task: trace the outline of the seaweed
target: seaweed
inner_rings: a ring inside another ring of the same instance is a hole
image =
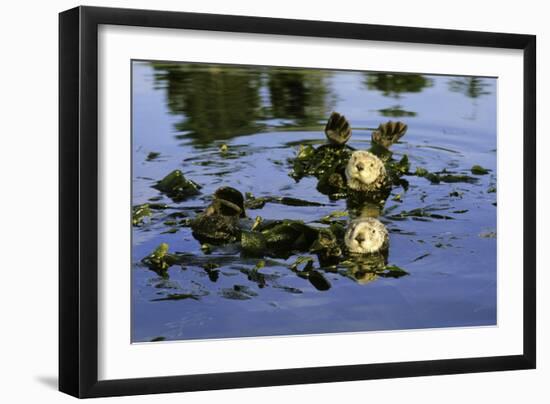
[[[132,212],[132,222],[133,226],[139,226],[144,223],[143,222],[145,218],[151,216],[152,214],[149,204],[145,203],[145,204],[138,205],[133,207]]]
[[[149,152],[146,158],[146,161],[152,161],[156,159],[160,156],[160,153],[158,152]]]
[[[227,299],[238,300],[247,300],[258,295],[258,294],[247,286],[235,284],[232,288],[223,288],[220,292],[220,296]]]
[[[243,231],[241,234],[241,246],[242,254],[246,256],[255,257],[263,257],[267,250],[267,241],[265,237],[261,232],[253,231]]]
[[[277,197],[273,196],[255,197],[252,193],[248,192],[246,195],[246,199],[244,204],[246,208],[251,210],[263,208],[267,203],[275,203],[290,206],[306,207],[309,206],[325,206],[323,203],[315,202],[297,198],[289,197]]]
[[[159,298],[151,299],[152,302],[167,301],[175,301],[191,299],[194,300],[199,300],[201,296],[202,295],[197,295],[189,293],[177,293],[175,294],[169,294],[163,297]]]
[[[440,209],[428,208],[417,208],[407,211],[402,211],[397,214],[387,216],[388,219],[393,220],[404,220],[408,218],[418,219],[419,218],[438,219],[449,220],[453,220],[454,218],[450,216],[438,214],[436,213],[432,213],[433,210],[438,210]]]
[[[473,165],[471,169],[471,173],[475,175],[485,175],[489,173],[491,171],[479,165]]]
[[[179,170],[174,170],[163,178],[152,187],[165,194],[175,202],[179,202],[184,200],[191,196],[199,194],[201,186],[194,182],[185,178],[184,174]]]
[[[433,173],[421,167],[417,167],[414,175],[428,179],[432,184],[438,184],[442,182],[447,183],[465,183],[474,184],[478,182],[477,178],[462,174],[455,174],[444,170],[438,173]]]
[[[151,254],[141,260],[148,268],[161,275],[165,276],[167,271],[170,266],[174,265],[177,261],[177,257],[174,255],[169,253],[169,245],[166,243],[161,243]]]

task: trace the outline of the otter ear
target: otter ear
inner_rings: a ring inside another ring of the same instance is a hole
[[[395,122],[389,121],[387,123],[379,125],[378,129],[372,133],[372,142],[384,147],[384,148],[389,149],[390,146],[397,142],[400,138],[404,136],[407,130],[407,125],[399,121]]]
[[[338,145],[344,145],[349,139],[351,137],[352,131],[348,121],[344,116],[336,112],[332,112],[325,127],[325,133],[327,138],[330,143]]]

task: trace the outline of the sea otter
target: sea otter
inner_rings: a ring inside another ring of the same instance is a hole
[[[346,231],[344,239],[345,244],[349,252],[355,254],[369,254],[388,251],[389,245],[389,236],[386,227],[378,219],[370,217],[361,217],[351,221]]]

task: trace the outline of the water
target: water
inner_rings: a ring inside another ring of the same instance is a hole
[[[153,201],[168,204],[171,209],[156,211],[151,222],[133,228],[132,273],[133,341],[171,340],[383,330],[496,325],[496,192],[489,192],[496,184],[496,79],[488,78],[280,69],[251,69],[241,67],[133,62],[133,205]],[[287,268],[297,258],[270,260],[260,271],[268,276],[267,286],[261,288],[243,273],[256,265],[258,259],[240,259],[238,252],[226,248],[205,256],[188,227],[177,227],[176,233],[162,233],[174,226],[164,224],[170,213],[181,211],[192,216],[209,204],[211,193],[224,184],[258,196],[291,196],[325,204],[320,207],[297,207],[268,203],[262,210],[248,210],[249,217],[300,219],[308,223],[337,210],[346,210],[345,200],[332,201],[317,191],[315,178],[305,178],[297,183],[288,175],[291,167],[287,160],[295,156],[300,142],[324,143],[323,125],[332,110],[345,114],[354,129],[349,145],[368,150],[371,130],[389,119],[405,121],[410,128],[400,143],[391,147],[396,159],[407,153],[413,172],[417,166],[436,172],[445,169],[467,175],[476,163],[492,171],[479,177],[477,183],[432,184],[426,179],[411,175],[404,177],[411,183],[407,193],[396,187],[384,207],[393,213],[429,206],[454,220],[391,220],[389,212],[380,218],[390,232],[389,264],[405,269],[410,274],[399,278],[377,278],[362,284],[339,273],[325,272],[332,288],[322,292]],[[174,169],[181,169],[186,177],[202,185],[201,194],[176,204],[150,186]],[[169,243],[171,252],[181,252],[198,257],[168,270],[168,278],[161,277],[140,262],[162,242]],[[247,300],[236,300],[228,293],[236,284],[250,288]],[[158,300],[177,293],[192,293],[196,299]],[[200,266],[210,259],[223,265],[210,273]],[[149,152],[160,152],[160,157],[147,162]],[[228,154],[219,153],[221,144],[228,144]],[[392,200],[400,193],[402,202]]]

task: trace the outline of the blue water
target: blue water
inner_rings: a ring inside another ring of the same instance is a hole
[[[158,212],[142,226],[133,228],[132,265],[132,333],[134,343],[159,338],[170,340],[423,328],[496,325],[496,192],[487,192],[496,185],[496,78],[419,75],[402,75],[360,72],[133,62],[133,205],[149,202],[150,197],[171,207]],[[354,129],[349,145],[368,150],[371,130],[389,119],[407,122],[409,130],[400,143],[392,146],[396,159],[407,153],[413,172],[417,166],[432,171],[446,170],[471,175],[469,169],[476,163],[492,171],[488,175],[476,176],[478,183],[432,184],[423,177],[405,176],[410,184],[408,191],[396,187],[384,207],[393,213],[429,206],[454,220],[391,220],[388,213],[380,218],[390,232],[389,263],[405,269],[409,275],[398,278],[378,278],[363,284],[337,273],[326,272],[331,288],[321,292],[286,267],[297,258],[271,260],[260,272],[271,276],[262,289],[241,271],[254,267],[258,260],[241,260],[237,251],[221,249],[206,257],[188,227],[177,227],[177,233],[162,234],[172,227],[164,224],[169,214],[181,210],[191,217],[208,205],[211,193],[224,184],[258,196],[291,196],[325,204],[320,207],[296,207],[273,204],[246,213],[253,219],[257,214],[266,219],[299,219],[309,223],[334,211],[346,209],[345,200],[332,201],[316,190],[316,179],[307,177],[296,183],[290,176],[288,159],[294,157],[300,142],[324,143],[323,126],[332,110],[345,114]],[[181,169],[186,177],[202,185],[201,194],[176,204],[150,186],[174,169]],[[162,278],[140,262],[162,242],[170,244],[170,251],[193,255],[188,264],[170,267],[167,278]],[[231,299],[224,291],[236,285],[247,286],[252,292],[246,300]],[[199,264],[211,259],[222,263],[214,280]],[[198,298],[173,301],[154,301],[174,293],[191,293]],[[220,144],[228,144],[229,152],[224,157],[219,150]],[[146,161],[150,152],[161,153],[157,159]],[[391,200],[399,193],[403,202]]]

